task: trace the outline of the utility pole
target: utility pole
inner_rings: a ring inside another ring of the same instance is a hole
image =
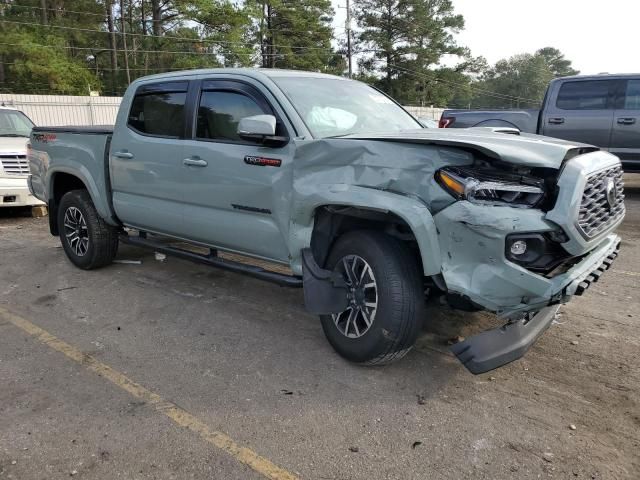
[[[127,85],[131,84],[130,72],[129,68],[127,47],[126,34],[125,23],[126,25],[125,19],[124,0],[120,0],[120,14],[122,35],[124,64],[126,72],[127,81]]]
[[[118,79],[117,45],[115,33],[113,14],[113,0],[107,0],[104,2],[107,18],[107,23],[109,34],[110,55],[111,61],[111,73],[112,95],[116,95]]]
[[[48,25],[48,13],[46,0],[42,0],[40,1],[41,9],[41,21],[42,25]]]
[[[351,19],[350,4],[350,0],[346,0],[346,24],[345,24],[347,36],[347,46],[348,68],[348,77],[352,79],[352,62],[351,39]]]

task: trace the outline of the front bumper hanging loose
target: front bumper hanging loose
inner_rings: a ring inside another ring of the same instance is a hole
[[[472,374],[480,374],[495,369],[522,357],[538,339],[551,325],[560,306],[557,301],[556,304],[547,306],[534,314],[526,314],[517,320],[512,320],[500,327],[482,332],[452,346],[451,351]],[[576,279],[562,290],[565,294],[569,290],[575,295],[582,295],[589,286],[598,281],[601,275],[610,268],[619,251],[619,243],[613,251],[603,258],[592,271]]]
[[[509,322],[503,326],[482,332],[452,346],[451,350],[465,367],[473,374],[480,374],[495,369],[522,357],[544,332],[549,328],[559,308],[559,305],[544,308],[533,316],[527,315],[521,319]]]

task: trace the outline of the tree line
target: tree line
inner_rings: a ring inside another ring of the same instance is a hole
[[[175,70],[217,67],[253,67],[299,69],[347,75],[348,42],[354,65],[354,77],[376,86],[404,104],[435,106],[506,108],[511,107],[534,107],[539,103],[549,80],[557,76],[577,73],[558,49],[547,47],[530,54],[523,54],[489,65],[484,58],[472,56],[470,49],[458,43],[455,35],[464,28],[464,17],[454,11],[451,0],[351,0],[350,13],[355,25],[333,26],[335,12],[329,0],[4,0],[0,4],[0,91],[11,93],[61,94],[84,95],[97,91],[104,95],[121,95],[129,83],[140,76]]]

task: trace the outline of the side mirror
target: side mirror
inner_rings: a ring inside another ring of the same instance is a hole
[[[237,132],[238,136],[243,139],[248,141],[260,143],[269,146],[282,146],[288,142],[288,137],[284,137],[276,136],[276,118],[272,115],[255,115],[257,116],[246,117],[241,119],[238,125]]]

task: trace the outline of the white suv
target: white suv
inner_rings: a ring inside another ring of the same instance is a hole
[[[38,205],[44,204],[31,195],[28,188],[27,179],[30,172],[27,157],[27,145],[31,130],[34,125],[26,115],[18,110],[6,107],[0,107],[0,207],[14,207]]]

